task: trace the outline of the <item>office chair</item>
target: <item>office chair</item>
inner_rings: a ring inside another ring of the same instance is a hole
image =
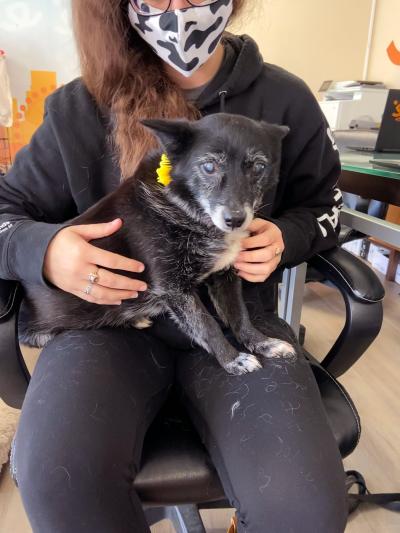
[[[215,469],[188,416],[176,397],[172,394],[154,420],[145,437],[141,469],[134,481],[134,487],[140,497],[149,526],[165,518],[171,519],[177,533],[206,533],[198,509],[225,508],[230,507]],[[335,343],[321,363],[310,354],[305,352],[316,378],[328,418],[343,458],[349,455],[357,445],[360,435],[360,423],[356,409],[346,391],[335,379],[349,369],[363,354],[379,333],[383,317],[382,304],[384,290],[378,278],[366,264],[348,252],[337,247],[314,256],[308,263],[339,289],[343,297],[346,308],[346,319],[344,327]],[[23,287],[19,282],[0,280],[0,397],[10,406],[20,408],[29,382],[30,376],[21,353],[18,340],[18,314],[23,295]]]

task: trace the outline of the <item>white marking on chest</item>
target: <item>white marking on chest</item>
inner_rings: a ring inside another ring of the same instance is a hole
[[[141,317],[141,318],[133,320],[133,326],[138,329],[144,329],[150,327],[153,323],[153,321],[146,317]]]
[[[249,235],[249,231],[234,231],[225,235],[226,248],[224,252],[216,258],[216,263],[209,273],[219,271],[234,263],[237,256],[241,249],[241,241]]]

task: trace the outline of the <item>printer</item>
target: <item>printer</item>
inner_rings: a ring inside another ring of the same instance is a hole
[[[341,82],[325,81],[322,85],[319,91],[323,98],[319,103],[324,114],[332,130],[367,129],[373,129],[378,130],[381,123],[389,91],[384,84],[380,82],[360,81],[345,81]]]

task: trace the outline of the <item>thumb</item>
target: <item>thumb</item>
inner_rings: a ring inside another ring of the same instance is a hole
[[[107,236],[113,233],[119,229],[122,225],[122,221],[119,217],[110,222],[84,225],[80,225],[73,227],[76,232],[86,240],[90,240]]]

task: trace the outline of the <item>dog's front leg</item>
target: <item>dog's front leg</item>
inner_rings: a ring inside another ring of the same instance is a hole
[[[267,336],[254,327],[250,319],[248,311],[242,296],[242,286],[241,279],[231,270],[219,272],[209,277],[206,281],[211,299],[218,314],[225,324],[230,327],[237,340],[253,353],[259,354],[269,358],[285,358],[294,359],[296,355],[294,347],[290,344],[283,340]]]
[[[260,362],[254,355],[237,351],[227,340],[224,336],[220,327],[214,318],[210,314],[201,301],[197,294],[187,293],[176,294],[167,300],[167,309],[174,320],[183,332],[189,335],[196,343],[202,347],[209,353],[215,356],[220,364],[228,373],[238,375],[253,371],[261,368]]]

